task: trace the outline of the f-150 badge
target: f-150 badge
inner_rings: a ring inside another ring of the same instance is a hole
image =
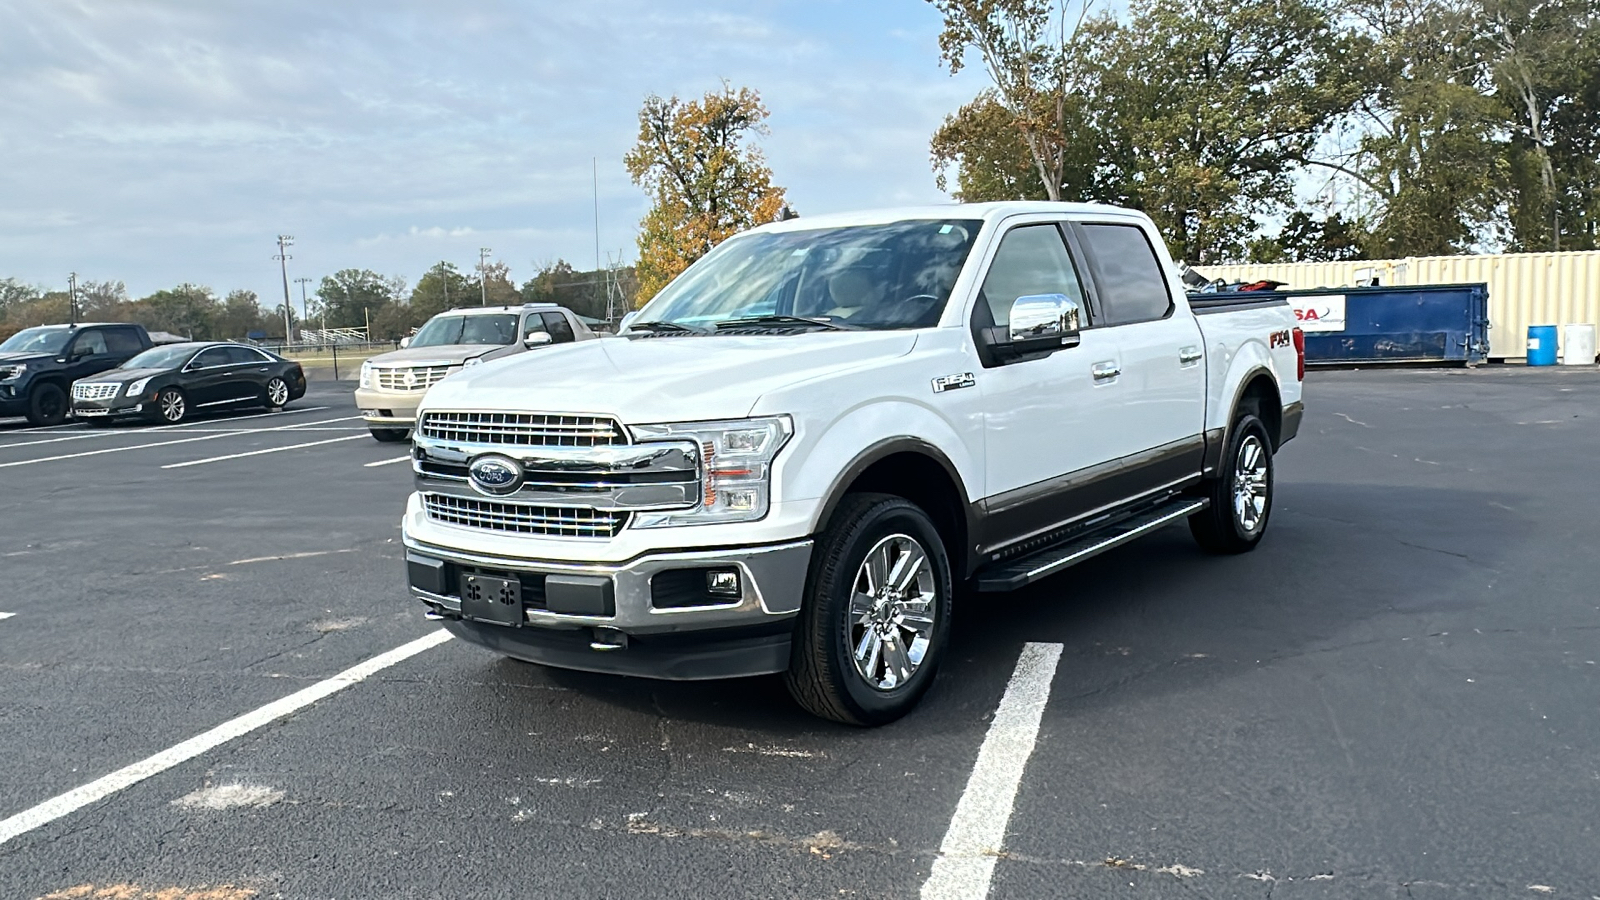
[[[975,377],[972,372],[962,373],[937,377],[932,380],[932,388],[934,393],[938,393],[975,386]]]

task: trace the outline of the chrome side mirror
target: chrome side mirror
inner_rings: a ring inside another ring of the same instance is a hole
[[[1009,313],[1009,340],[1014,343],[1026,343],[1054,339],[1056,346],[1065,346],[1077,338],[1081,329],[1081,308],[1078,303],[1062,294],[1020,296],[1014,302]]]
[[[529,332],[526,334],[523,342],[525,347],[530,348],[551,344],[553,340],[552,336],[547,332],[541,331],[536,332]]]
[[[408,347],[411,342],[411,337],[407,336],[400,339],[398,345],[400,349],[404,349]]]

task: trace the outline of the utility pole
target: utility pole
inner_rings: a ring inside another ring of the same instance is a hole
[[[598,190],[597,157],[592,157],[593,194],[594,202],[594,236],[596,260],[596,273],[599,274],[601,270],[601,262],[598,209]]]
[[[285,347],[292,342],[291,303],[289,287],[289,282],[286,271],[286,262],[292,257],[286,253],[286,248],[292,245],[294,240],[293,236],[280,234],[277,238],[279,253],[272,258],[280,262],[283,289],[285,335]]]
[[[77,273],[73,272],[69,274],[69,322],[74,325],[77,324],[76,285]]]
[[[306,292],[306,284],[312,280],[311,278],[302,276],[293,280],[301,286],[302,294],[302,321],[306,321],[309,317],[309,313]],[[324,310],[322,330],[326,331],[325,318],[325,312]]]
[[[484,247],[479,250],[480,256],[479,266],[481,297],[481,305],[487,306],[486,288],[487,278],[487,272],[486,268],[488,255],[492,252],[490,248]]]

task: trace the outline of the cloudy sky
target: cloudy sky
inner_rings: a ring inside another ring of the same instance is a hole
[[[124,280],[135,297],[184,281],[256,290],[268,305],[281,294],[274,235],[294,235],[290,278],[357,266],[413,280],[440,258],[469,269],[486,246],[521,279],[557,256],[586,269],[595,263],[591,158],[598,158],[601,250],[633,256],[634,227],[647,203],[620,163],[636,134],[638,105],[647,94],[698,96],[724,80],[760,89],[773,115],[764,145],[777,177],[801,214],[942,200],[928,165],[928,138],[941,120],[982,87],[974,74],[952,78],[938,66],[939,17],[924,0],[339,0],[164,0],[0,0],[0,275],[59,288],[72,270],[82,279]]]

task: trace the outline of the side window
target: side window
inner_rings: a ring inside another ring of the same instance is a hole
[[[103,355],[108,353],[105,335],[102,330],[95,330],[81,333],[76,339],[70,354],[74,357],[94,355]]]
[[[528,334],[548,332],[540,316],[535,313],[526,316],[522,333],[519,337],[519,342],[525,340]]]
[[[1014,228],[1005,234],[987,273],[980,294],[980,307],[976,312],[980,319],[985,315],[984,302],[995,326],[1008,326],[1011,306],[1019,297],[1044,294],[1062,294],[1087,310],[1080,280],[1057,225],[1045,223]]]
[[[136,332],[129,328],[111,328],[104,331],[106,345],[109,353],[121,356],[132,356],[142,351],[142,344]]]
[[[573,342],[576,338],[570,324],[561,313],[542,313],[541,315],[552,337],[552,343],[558,343]]]
[[[1082,228],[1090,251],[1093,255],[1103,316],[1106,324],[1120,324],[1161,319],[1173,309],[1165,272],[1143,229],[1135,225],[1085,224]]]
[[[223,348],[211,348],[203,351],[194,358],[190,364],[190,368],[208,368],[226,366],[229,362]]]
[[[223,348],[229,364],[256,364],[265,362],[264,358],[251,349],[241,346],[230,346]]]

